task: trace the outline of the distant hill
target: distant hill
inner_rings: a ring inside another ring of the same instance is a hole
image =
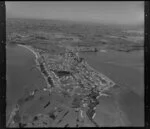
[[[110,25],[103,24],[77,22],[56,20],[36,19],[25,19],[7,18],[6,21],[6,26],[7,38],[10,42],[17,43],[23,43],[34,44],[38,42],[38,44],[43,44],[43,43],[47,44],[47,45],[52,43],[61,46],[84,47],[84,51],[85,50],[87,46],[87,50],[91,50],[89,47],[92,47],[92,50],[98,49],[96,50],[98,50],[102,48],[109,49],[119,50],[128,52],[129,51],[135,50],[139,50],[143,49],[144,41],[144,29],[141,25],[135,26]]]

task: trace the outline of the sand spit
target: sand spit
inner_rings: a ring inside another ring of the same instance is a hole
[[[38,67],[40,64],[38,61],[39,58],[41,57],[38,51],[35,52],[35,50],[32,46],[26,45],[19,45],[21,44],[17,45],[25,48],[29,50],[35,55],[36,59],[35,60],[37,67],[38,70],[39,68],[39,70],[43,76],[47,84],[47,88],[51,87],[47,80],[47,76],[46,78],[45,76],[42,72],[40,68],[41,67]],[[48,71],[48,70],[47,69],[47,71]]]
[[[32,47],[28,45],[23,45],[19,44],[17,45],[25,48],[31,51],[35,56],[37,59],[39,56],[39,54],[35,52],[33,48]]]

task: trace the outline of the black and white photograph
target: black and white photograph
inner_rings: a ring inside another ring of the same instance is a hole
[[[145,116],[144,111],[144,28],[144,1],[31,1],[5,1],[6,9],[6,83],[6,127],[12,128],[59,127],[63,128],[66,127],[128,127],[144,127],[144,120]]]

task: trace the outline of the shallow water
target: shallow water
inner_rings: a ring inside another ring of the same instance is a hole
[[[39,70],[35,68],[33,68],[35,65],[35,57],[32,52],[31,52],[27,49],[19,46],[13,45],[8,45],[6,48],[6,56],[7,62],[6,60],[7,65],[6,67],[7,85],[7,113],[9,113],[12,108],[16,103],[18,99],[22,97],[25,93],[35,89],[36,88],[40,88],[47,85],[46,84],[45,81]]]
[[[125,113],[129,122],[129,126],[143,126],[144,124],[144,66],[144,61],[143,54],[142,52],[128,53],[117,52],[109,51],[111,52],[103,53],[80,53],[80,56],[84,57],[91,66],[111,79],[120,87],[118,91],[114,89],[113,88],[112,96],[114,96],[115,100],[118,104],[120,109]]]
[[[143,98],[142,98],[136,94],[134,92],[130,91],[131,92],[123,93],[119,96],[118,96],[120,108],[126,113],[129,121],[131,122],[132,126],[143,126],[144,124],[144,102]]]
[[[100,72],[107,76],[114,81],[119,85],[125,86],[128,87],[141,96],[144,96],[144,58],[143,53],[142,51],[138,52],[129,53],[110,51],[109,51],[105,53],[102,52],[96,53],[89,52],[91,53],[80,53],[80,56],[84,57],[91,66]]]

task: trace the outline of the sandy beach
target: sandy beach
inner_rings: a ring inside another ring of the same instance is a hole
[[[29,50],[34,54],[36,58],[35,61],[37,65],[38,66],[39,64],[38,60],[36,60],[40,57],[39,53],[34,51],[34,48],[30,47],[32,46],[24,45],[19,45],[21,44],[17,45],[25,48]],[[46,77],[45,76],[41,71],[40,67],[39,67],[36,68],[39,69],[39,70],[43,76],[47,84],[47,88],[51,87],[48,82]]]
[[[19,44],[17,45],[25,48],[29,50],[35,55],[36,59],[39,57],[39,54],[35,52],[33,48],[32,47],[28,45],[23,45]]]

